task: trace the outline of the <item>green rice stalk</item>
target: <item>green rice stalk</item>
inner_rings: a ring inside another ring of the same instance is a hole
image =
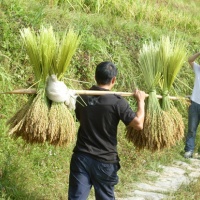
[[[33,68],[34,73],[36,82],[40,80],[42,72],[42,66],[40,60],[40,55],[39,48],[37,40],[37,37],[34,31],[30,28],[26,28],[20,31],[22,38],[24,42],[25,48],[29,58],[31,64]]]
[[[168,76],[166,68],[171,62],[168,56],[172,51],[169,38],[166,39],[162,38],[160,43],[154,43],[150,40],[149,44],[144,44],[142,49],[140,50],[139,61],[140,68],[143,74],[146,87],[149,92],[149,97],[148,97],[145,109],[145,114],[144,127],[142,131],[137,131],[132,128],[128,127],[127,129],[126,136],[129,141],[133,142],[137,149],[147,149],[153,151],[161,150],[165,148],[169,148],[175,144],[176,138],[174,140],[174,132],[176,129],[176,124],[169,113],[161,109],[159,102],[156,96],[156,90],[160,83],[163,87],[168,89],[166,82],[163,81],[168,78]],[[165,90],[166,93],[163,98],[165,103],[167,108],[171,106],[168,100],[168,90]]]
[[[147,87],[147,90],[150,92],[155,89],[161,77],[161,68],[158,62],[158,44],[153,42],[154,41],[150,41],[149,44],[145,43],[140,51],[139,58],[139,62],[140,68],[145,79],[144,80]]]
[[[75,130],[74,119],[71,113],[64,103],[57,103],[53,102],[51,106],[51,107],[49,115],[49,120],[50,122],[48,130],[48,140],[50,144],[61,146],[59,145],[66,145],[73,141],[74,139],[75,134]],[[79,36],[71,29],[66,33],[64,33],[61,41],[59,41],[59,48],[57,48],[56,56],[54,58],[52,70],[54,74],[56,74],[58,79],[61,80],[63,79],[65,73],[69,68],[70,63],[73,56],[80,42],[80,36]]]
[[[72,58],[80,42],[80,36],[79,36],[71,29],[69,29],[69,31],[63,35],[63,36],[58,53],[57,58],[56,71],[55,75],[56,74],[58,78],[58,80],[60,80],[64,77],[64,73],[67,71]]]
[[[162,69],[159,64],[158,43],[155,43],[151,40],[148,44],[146,43],[144,44],[142,49],[140,50],[139,59],[139,65],[142,72],[147,89],[149,93],[149,97],[148,97],[145,109],[145,117],[144,126],[143,130],[138,133],[136,132],[139,132],[133,129],[132,128],[132,133],[127,133],[127,137],[129,137],[134,134],[136,133],[136,134],[139,138],[136,140],[132,140],[137,149],[142,149],[147,148],[145,149],[151,150],[156,149],[154,148],[160,149],[159,140],[159,134],[157,126],[158,126],[157,120],[160,116],[162,111],[161,110],[159,102],[156,96],[156,88],[161,78],[161,75]],[[137,143],[137,141],[138,140],[141,142]]]
[[[144,128],[142,131],[138,131],[133,129],[134,128],[128,128],[127,131],[126,136],[129,141],[133,142],[137,149],[142,149],[146,148],[151,150],[152,149],[154,144],[157,140],[156,127],[156,123],[157,121],[155,117],[160,111],[160,106],[156,96],[156,86],[158,83],[160,79],[161,74],[161,70],[157,62],[158,58],[158,45],[153,43],[153,41],[150,41],[149,44],[145,43],[140,51],[139,58],[139,65],[144,77],[144,79],[148,92],[149,90],[149,95],[145,109],[146,115],[145,114]]]
[[[53,59],[55,59],[55,55],[57,50],[57,42],[56,37],[53,31],[53,27],[52,29],[51,25],[48,29],[44,27],[41,28],[40,34],[38,37],[38,42],[40,58],[42,68],[42,72],[41,77],[44,84],[46,80],[46,79],[50,74],[51,66],[52,68]]]
[[[50,124],[48,130],[48,140],[50,144],[61,146],[59,145],[66,145],[73,141],[74,139],[75,134],[75,130],[74,119],[71,113],[64,103],[57,103],[53,102],[50,109],[49,118]],[[59,42],[59,48],[57,48],[56,56],[54,58],[52,70],[54,74],[56,74],[58,79],[61,80],[63,79],[65,73],[69,68],[70,63],[73,56],[80,42],[80,36],[79,36],[71,29],[69,29],[69,31],[63,35],[61,42]]]
[[[172,138],[176,141],[180,141],[184,136],[184,125],[183,120],[181,115],[175,107],[173,103],[169,98],[169,91],[171,91],[173,87],[173,84],[186,58],[186,52],[184,44],[184,42],[180,40],[176,40],[175,37],[172,41],[169,37],[162,37],[161,39],[159,52],[161,63],[163,63],[163,76],[162,83],[161,87],[163,96],[161,106],[162,104],[162,109],[167,112],[170,117],[171,121],[171,122],[174,126],[174,128]]]
[[[9,134],[16,138],[21,137],[28,143],[41,143],[48,142],[54,145],[61,145],[68,144],[73,141],[75,131],[74,120],[72,115],[68,109],[63,103],[57,104],[48,100],[45,94],[45,86],[47,77],[53,73],[55,73],[61,79],[68,68],[71,60],[76,50],[80,40],[80,37],[74,33],[71,29],[68,33],[64,35],[61,43],[59,36],[55,35],[51,26],[48,28],[42,27],[37,34],[32,28],[26,28],[20,31],[30,62],[32,66],[38,91],[36,96],[33,96],[26,105],[22,108],[8,121],[9,129]]]
[[[163,74],[161,87],[164,98],[162,100],[162,109],[165,110],[169,110],[171,105],[168,98],[169,92],[172,88],[172,86],[176,77],[184,63],[186,56],[186,52],[184,44],[181,40],[177,40],[177,42],[175,39],[171,40],[168,36],[164,37],[164,35],[161,39],[159,49],[160,64],[163,66]]]
[[[174,81],[177,76],[177,75],[181,69],[185,60],[186,60],[186,50],[183,42],[181,41],[174,41],[174,47],[173,52],[169,60],[169,64],[167,72],[168,74],[168,79],[167,81],[168,85],[168,89],[169,91],[171,87],[174,82]]]

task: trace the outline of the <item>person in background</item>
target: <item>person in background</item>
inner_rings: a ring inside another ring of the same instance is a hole
[[[114,191],[114,187],[118,182],[118,177],[117,172],[120,168],[119,160],[117,149],[117,128],[120,120],[127,126],[131,126],[138,130],[144,129],[143,128],[145,113],[144,109],[145,105],[145,92],[139,90],[135,90],[133,95],[137,102],[137,112],[133,111],[127,101],[121,96],[113,94],[108,94],[96,96],[91,96],[83,95],[77,98],[75,111],[77,120],[80,122],[76,143],[71,160],[70,167],[68,198],[70,200],[86,200],[89,195],[92,185],[94,188],[96,200],[111,200],[115,199]],[[92,86],[89,90],[106,91],[110,91],[116,83],[117,70],[116,66],[111,62],[106,61],[97,65],[95,74],[95,78],[97,85]]]
[[[185,148],[184,147],[185,152],[184,157],[186,158],[190,158],[194,155],[193,154],[195,147],[195,143],[196,133],[200,120],[200,65],[195,62],[195,61],[200,55],[200,53],[197,53],[188,58],[188,61],[191,67],[192,67],[195,74],[195,75],[194,85],[191,97],[191,103],[189,107],[188,118],[188,132],[187,132]]]

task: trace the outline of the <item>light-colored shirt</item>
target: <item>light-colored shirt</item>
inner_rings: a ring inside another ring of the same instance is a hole
[[[191,97],[191,100],[199,104],[200,104],[200,65],[196,63],[194,63],[193,66],[193,68],[195,75],[194,85]]]

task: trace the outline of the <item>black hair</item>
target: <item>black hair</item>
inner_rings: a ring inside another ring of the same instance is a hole
[[[115,65],[111,62],[107,61],[103,62],[102,62],[98,64],[96,68],[95,77],[97,84],[104,85],[109,84],[111,82],[112,78],[117,76],[117,69]]]

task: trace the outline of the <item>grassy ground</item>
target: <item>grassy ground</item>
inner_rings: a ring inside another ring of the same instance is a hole
[[[182,186],[176,193],[171,196],[171,198],[169,196],[169,200],[172,199],[177,200],[188,200],[186,199],[193,200],[198,200],[200,197],[200,193],[199,189],[200,183],[200,181],[199,178],[197,182],[190,183],[192,184]]]
[[[189,55],[199,50],[199,34],[198,30],[200,18],[199,10],[200,4],[198,0],[190,0],[163,1],[149,0],[145,1],[139,0],[134,1],[116,0],[107,1],[99,0],[91,0],[85,1],[73,0],[69,1],[63,0],[32,0],[28,1],[22,0],[0,0],[0,91],[8,90],[23,87],[27,88],[34,83],[33,73],[22,44],[19,32],[21,28],[31,26],[37,30],[42,25],[53,25],[54,29],[61,33],[70,26],[82,34],[81,45],[73,60],[71,69],[65,77],[86,82],[79,84],[68,79],[66,83],[76,88],[86,88],[94,83],[94,68],[97,63],[103,60],[111,60],[118,66],[119,70],[118,82],[115,89],[119,91],[132,91],[133,88],[138,87],[145,90],[144,80],[138,67],[137,56],[142,44],[152,38],[156,41],[162,35],[175,35],[183,39],[186,44]],[[22,140],[15,141],[8,136],[6,121],[26,102],[29,97],[25,95],[1,95],[0,102],[0,199],[21,200],[61,200],[67,199],[69,164],[74,143],[70,147],[57,148],[45,144],[41,146],[25,144]],[[130,187],[131,182],[145,179],[145,169],[158,170],[160,164],[166,165],[177,159],[182,160],[184,141],[172,148],[161,152],[152,153],[145,150],[138,152],[131,143],[128,143],[124,136],[124,127],[121,123],[119,127],[118,144],[119,155],[121,159],[121,169],[119,173],[120,181],[116,188],[117,195],[122,196]],[[181,96],[190,95],[193,84],[193,75],[189,65],[185,63],[175,83],[177,92]],[[193,185],[185,187],[175,194],[176,199],[198,199],[199,193],[197,189],[200,185],[199,181]],[[185,133],[187,130],[187,106],[181,107],[179,103],[175,103],[183,116],[185,124]],[[134,109],[134,102],[131,98],[127,98]],[[196,148],[197,153],[200,145],[198,136]],[[94,198],[92,192],[90,199]]]

